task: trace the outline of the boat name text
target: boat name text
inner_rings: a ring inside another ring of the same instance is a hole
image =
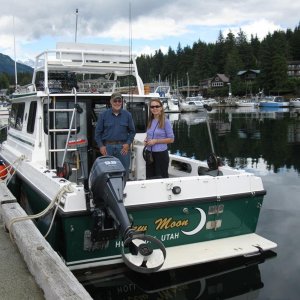
[[[163,230],[172,228],[176,228],[188,226],[189,221],[187,219],[183,220],[175,220],[171,218],[160,218],[155,221],[156,229],[157,230]]]

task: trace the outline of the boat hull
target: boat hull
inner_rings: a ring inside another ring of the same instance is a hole
[[[290,101],[290,106],[298,108],[300,108],[300,100],[296,100],[294,101]]]
[[[133,228],[140,232],[153,236],[163,242],[167,252],[167,259],[161,270],[176,268],[191,264],[216,260],[224,258],[245,255],[259,250],[253,245],[263,241],[266,245],[260,244],[261,248],[268,250],[277,245],[253,234],[255,231],[264,195],[260,195],[241,195],[237,197],[227,197],[221,200],[216,197],[208,199],[197,199],[174,202],[171,206],[159,202],[142,206],[127,206],[126,209],[133,223]],[[93,244],[91,238],[94,222],[91,212],[83,211],[82,212],[58,214],[51,231],[47,239],[52,246],[62,257],[69,269],[77,269],[122,263],[122,240],[117,231],[109,230],[101,233],[102,239]],[[22,190],[21,203],[28,213],[38,213],[48,205],[47,200],[43,199],[29,186],[22,182]],[[49,227],[52,215],[47,215],[37,221],[37,225],[42,234],[46,233]],[[216,249],[223,249],[227,243],[229,248],[224,252]],[[182,258],[177,257],[183,252],[188,254]],[[236,252],[235,247],[244,249]],[[196,256],[191,261],[191,255]]]
[[[256,107],[257,105],[257,103],[255,102],[236,102],[237,106],[240,107]]]
[[[279,107],[277,108],[283,107],[287,107],[289,106],[289,102],[279,102],[271,101],[269,102],[260,102],[259,105],[261,107]]]

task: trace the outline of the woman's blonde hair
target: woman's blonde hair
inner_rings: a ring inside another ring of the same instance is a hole
[[[157,98],[153,98],[155,99],[151,99],[149,103],[149,118],[147,128],[150,128],[151,126],[152,121],[154,118],[154,116],[150,108],[153,102],[157,102],[162,108],[161,110],[161,114],[159,115],[158,124],[159,124],[158,127],[160,128],[164,128],[165,126],[165,114],[162,102]]]

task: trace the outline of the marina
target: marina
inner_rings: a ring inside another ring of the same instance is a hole
[[[293,153],[299,153],[299,118],[294,109],[282,112],[281,109],[261,112],[259,108],[255,109],[226,108],[213,110],[210,114],[212,121],[211,127],[217,152],[222,154],[222,159],[236,168],[243,169],[257,174],[262,177],[267,192],[257,229],[258,233],[275,241],[278,245],[272,258],[257,262],[253,261],[252,267],[242,267],[243,262],[224,264],[208,264],[207,268],[198,266],[183,273],[177,273],[171,282],[167,271],[164,276],[168,283],[164,286],[158,285],[159,280],[137,276],[125,268],[118,269],[117,273],[111,272],[83,272],[78,271],[74,273],[94,299],[109,299],[111,293],[115,293],[115,299],[123,299],[125,295],[155,297],[164,293],[176,290],[181,293],[181,299],[191,299],[194,287],[203,288],[200,299],[206,299],[207,291],[216,290],[211,299],[215,299],[222,296],[225,300],[231,295],[249,297],[256,299],[295,299],[300,291],[296,280],[299,268],[299,241],[291,234],[285,234],[300,229],[300,225],[297,215],[300,208],[298,199],[299,191],[299,173],[300,167],[297,158]],[[175,154],[204,159],[209,143],[205,121],[193,122],[196,117],[192,114],[184,114],[185,119],[180,120],[180,114],[170,114],[176,136],[176,140],[170,151]],[[204,138],[204,142],[199,144],[198,140],[199,134]],[[233,148],[229,141],[232,139],[236,140]],[[222,274],[218,273],[222,265]],[[283,158],[279,153],[285,153]],[[239,266],[237,270],[231,267]],[[285,270],[277,273],[278,269]],[[214,289],[221,285],[221,289]],[[191,115],[191,120],[187,119]]]
[[[122,46],[58,43],[56,49],[43,52],[36,57],[36,66],[31,84],[20,88],[12,97],[12,106],[6,140],[2,143],[0,154],[6,173],[5,181],[26,212],[37,219],[36,226],[71,270],[110,266],[123,263],[134,271],[145,273],[175,269],[187,266],[230,258],[261,254],[277,247],[275,243],[255,233],[260,212],[266,192],[261,179],[253,174],[235,169],[222,163],[215,153],[212,138],[207,152],[208,158],[203,160],[192,160],[186,157],[170,154],[168,178],[146,178],[143,154],[149,100],[154,95],[144,93],[144,85],[139,75],[134,57],[130,58],[127,47]],[[100,110],[107,109],[111,94],[77,89],[76,76],[87,72],[100,75],[113,74],[115,82],[119,76],[133,76],[136,80],[137,92],[133,94],[123,94],[124,101],[123,108],[131,112],[137,131],[132,148],[130,169],[126,180],[124,167],[118,159],[108,156],[100,157],[98,148],[94,142],[95,123]],[[205,105],[207,130],[210,134],[209,106]]]
[[[299,295],[300,244],[297,234],[300,228],[299,214],[300,170],[300,96],[299,25],[292,29],[293,18],[279,18],[278,10],[291,15],[293,5],[278,6],[267,3],[227,3],[226,7],[242,17],[235,21],[214,3],[208,6],[197,2],[154,2],[147,6],[143,1],[134,2],[107,3],[104,15],[89,3],[75,10],[67,3],[61,3],[59,11],[55,3],[43,5],[44,15],[37,6],[28,14],[23,13],[22,5],[3,5],[4,18],[0,62],[0,299],[47,299],[121,300],[154,299],[202,300],[239,299],[266,300],[297,299]],[[214,23],[199,22],[199,10],[206,18],[214,14]],[[230,22],[239,30],[227,30]],[[217,41],[212,39],[220,26]]]

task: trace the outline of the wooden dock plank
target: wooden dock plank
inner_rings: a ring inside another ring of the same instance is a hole
[[[13,203],[17,202],[17,201],[13,195],[7,187],[5,182],[0,180],[0,205],[6,203]]]
[[[37,229],[31,220],[22,221],[14,223],[11,228],[14,239],[29,269],[36,281],[43,291],[46,299],[83,299],[87,300],[92,298],[84,288],[78,281],[71,271],[67,268],[58,255]],[[6,201],[1,201],[2,216],[6,227],[8,227],[12,219],[21,216],[26,216],[25,212],[16,201],[14,204]],[[9,198],[13,200],[7,191],[2,186],[0,189],[0,196],[2,200],[3,195],[9,195],[3,199]]]

